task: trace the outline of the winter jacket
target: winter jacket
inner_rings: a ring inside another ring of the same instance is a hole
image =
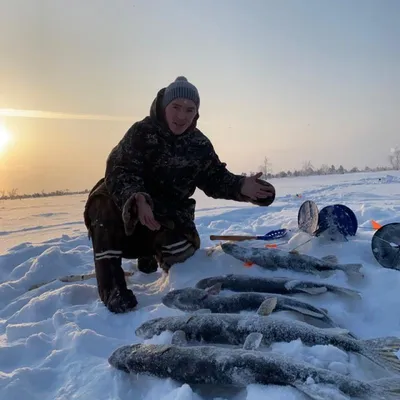
[[[127,235],[132,232],[137,222],[136,195],[141,192],[153,209],[154,216],[161,223],[171,223],[181,231],[190,231],[194,229],[195,200],[191,198],[197,188],[201,189],[209,197],[253,203],[259,205],[270,205],[274,199],[268,199],[261,202],[255,202],[244,196],[240,192],[244,177],[230,172],[225,163],[221,162],[210,141],[196,126],[199,115],[196,116],[191,127],[181,135],[175,135],[169,130],[164,118],[161,106],[163,93],[165,89],[161,89],[152,103],[149,115],[142,120],[133,124],[121,140],[112,150],[107,160],[104,182],[107,191],[121,211]]]

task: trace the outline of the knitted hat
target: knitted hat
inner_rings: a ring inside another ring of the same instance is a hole
[[[176,80],[167,87],[164,94],[163,99],[163,108],[165,108],[169,103],[178,98],[182,98],[192,100],[195,104],[198,109],[200,104],[200,99],[198,91],[196,87],[188,81],[186,77],[182,76],[178,76]]]

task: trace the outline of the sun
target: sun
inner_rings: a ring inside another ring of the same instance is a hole
[[[5,125],[0,123],[0,152],[3,152],[6,148],[8,144],[11,140],[11,134],[9,130],[7,129]]]

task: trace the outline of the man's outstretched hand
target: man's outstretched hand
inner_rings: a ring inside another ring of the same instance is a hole
[[[155,230],[159,230],[161,226],[159,222],[155,219],[153,212],[150,205],[147,202],[144,196],[140,194],[137,194],[136,199],[137,208],[138,212],[138,218],[141,224],[149,228],[149,229],[153,231]]]
[[[261,171],[255,175],[250,176],[245,178],[241,190],[241,194],[248,197],[253,200],[265,199],[274,197],[274,191],[273,187],[266,186],[258,182],[258,180],[262,175]]]

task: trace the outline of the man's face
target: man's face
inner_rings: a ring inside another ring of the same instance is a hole
[[[165,113],[166,121],[170,130],[176,135],[179,135],[185,132],[191,125],[197,113],[197,109],[195,104],[192,100],[184,99],[179,98],[172,101],[165,109]]]

